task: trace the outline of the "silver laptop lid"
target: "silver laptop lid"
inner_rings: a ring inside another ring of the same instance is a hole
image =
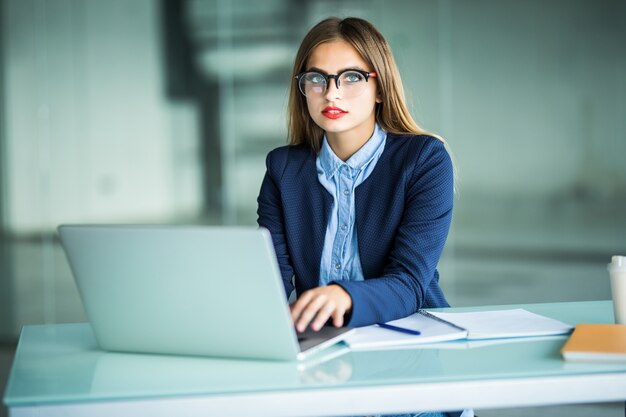
[[[252,227],[61,225],[59,232],[87,314],[99,344],[104,350],[286,360],[297,359],[299,351],[270,235],[267,230]]]

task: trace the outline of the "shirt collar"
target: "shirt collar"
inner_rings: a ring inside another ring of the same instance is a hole
[[[354,170],[360,170],[370,162],[375,156],[378,149],[384,141],[386,133],[376,122],[373,134],[363,146],[345,162],[340,159],[332,150],[328,142],[325,134],[324,134],[322,146],[318,157],[319,161],[319,165],[328,179],[332,178],[340,167],[345,164],[350,168]]]

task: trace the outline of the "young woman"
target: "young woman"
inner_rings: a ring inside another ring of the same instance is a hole
[[[292,318],[299,332],[310,326],[316,330],[330,320],[336,326],[362,326],[406,317],[421,308],[449,306],[439,285],[437,265],[448,234],[453,208],[453,167],[443,140],[427,133],[414,122],[406,107],[401,79],[388,44],[378,30],[365,20],[329,18],[320,22],[305,36],[295,59],[289,103],[289,145],[272,150],[267,157],[267,168],[258,199],[258,224],[271,232],[287,296],[296,288],[297,300],[291,306]]]

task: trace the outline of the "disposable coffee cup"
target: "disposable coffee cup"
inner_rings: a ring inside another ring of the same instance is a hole
[[[612,256],[612,262],[608,264],[608,270],[610,274],[610,278],[613,304],[614,308],[615,322],[619,324],[626,324],[626,256]]]

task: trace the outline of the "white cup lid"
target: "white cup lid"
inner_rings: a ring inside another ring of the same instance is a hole
[[[622,256],[616,255],[612,257],[612,261],[608,264],[608,268],[609,272],[626,272],[626,256]]]

